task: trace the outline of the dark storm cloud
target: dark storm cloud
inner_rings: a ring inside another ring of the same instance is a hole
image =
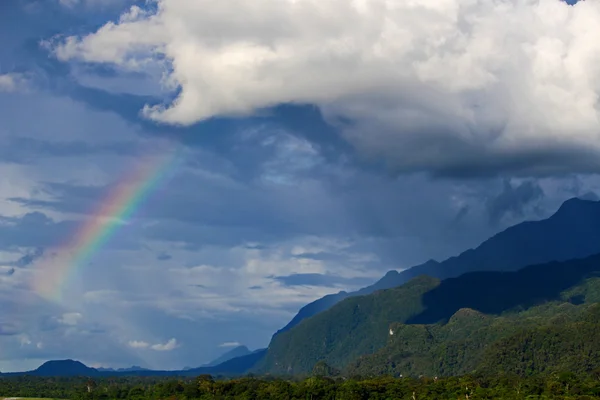
[[[470,210],[470,206],[466,205],[460,208],[456,214],[456,215],[452,223],[454,225],[460,223],[462,219],[466,217]]]
[[[56,222],[41,212],[33,212],[25,214],[23,217],[0,217],[0,249],[13,249],[18,247],[31,248],[44,248],[58,245],[75,228],[76,224],[69,221],[64,221]]]
[[[172,256],[170,254],[166,253],[161,253],[157,255],[156,259],[160,261],[167,261],[172,259]]]
[[[96,208],[110,190],[111,188],[107,186],[87,186],[53,182],[39,182],[39,195],[48,196],[50,200],[44,200],[36,199],[35,196],[27,198],[21,197],[13,197],[8,200],[36,209],[43,209],[69,213],[87,214]]]
[[[36,248],[19,258],[19,259],[12,262],[6,263],[6,265],[18,267],[25,267],[31,264],[36,260],[41,257],[44,253],[44,248]],[[12,271],[14,272],[14,268]]]
[[[21,328],[17,325],[13,323],[9,322],[0,322],[0,336],[13,336],[18,334],[21,332]]]
[[[500,194],[488,200],[486,204],[490,220],[495,223],[508,213],[518,217],[523,216],[525,207],[531,203],[544,197],[544,192],[536,181],[528,180],[517,185],[513,185],[510,181],[505,180],[503,184],[503,188]]]

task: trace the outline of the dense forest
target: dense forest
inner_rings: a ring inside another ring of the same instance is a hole
[[[382,377],[367,379],[356,377],[350,379],[313,376],[303,380],[261,379],[248,377],[231,380],[215,380],[209,375],[186,379],[135,377],[113,379],[109,378],[49,378],[25,376],[0,379],[0,396],[11,397],[44,397],[60,399],[83,399],[87,400],[106,399],[129,399],[133,400],[152,399],[233,399],[322,400],[405,399],[409,400],[430,399],[589,399],[600,397],[600,370],[590,374],[578,375],[568,372],[555,373],[544,377],[519,377],[515,375],[501,375],[491,378],[474,375],[446,378],[425,377],[417,378],[402,378]]]
[[[505,346],[514,348],[529,335],[539,348],[536,357],[545,352],[563,352],[533,366],[510,366],[516,373],[520,367],[539,372],[546,367],[556,370],[575,368],[583,373],[587,367],[576,363],[578,359],[596,351],[600,352],[600,337],[598,348],[586,343],[592,336],[573,335],[569,332],[600,330],[595,306],[600,302],[600,254],[587,258],[529,266],[517,271],[506,272],[478,271],[443,280],[426,276],[416,277],[402,286],[344,300],[328,310],[303,321],[289,331],[280,333],[272,340],[266,355],[251,372],[259,374],[307,374],[320,359],[348,374],[434,375],[442,376],[467,374],[486,366],[487,360],[501,358],[508,368],[512,358],[501,356]],[[560,344],[545,339],[556,336],[567,338]],[[600,361],[593,358],[593,362],[600,367]],[[572,361],[565,363],[565,357],[570,357]]]

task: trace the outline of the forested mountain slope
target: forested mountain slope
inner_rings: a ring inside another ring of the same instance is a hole
[[[405,347],[385,349],[370,361],[361,361],[362,367],[354,370],[373,371],[378,368],[382,360],[392,356],[407,360],[413,367],[400,367],[406,370],[433,373],[463,373],[476,365],[461,364],[449,355],[448,363],[459,366],[436,366],[417,366],[421,360],[439,356],[439,351],[455,352],[467,345],[466,340],[478,349],[515,333],[516,327],[540,328],[553,318],[566,318],[585,309],[585,305],[600,301],[600,286],[597,276],[600,272],[600,254],[583,259],[534,265],[514,272],[500,272],[486,271],[469,273],[442,281],[425,276],[418,277],[400,287],[344,300],[330,309],[303,322],[294,328],[275,337],[264,359],[258,365],[258,370],[276,373],[308,373],[317,361],[322,360],[337,368],[342,368],[358,356],[374,353],[395,340],[407,340]],[[426,339],[425,344],[413,346],[414,342]],[[390,336],[389,327],[398,331]],[[463,331],[465,336],[454,336]],[[375,367],[363,367],[371,363]],[[470,353],[463,357],[473,358]],[[408,358],[406,354],[415,354]]]
[[[378,290],[396,287],[419,275],[427,275],[443,279],[458,276],[464,273],[474,271],[510,271],[519,269],[528,265],[586,257],[600,252],[600,202],[574,198],[564,202],[556,213],[544,220],[523,222],[507,229],[490,238],[474,249],[468,250],[455,257],[450,258],[442,262],[431,260],[425,263],[400,272],[390,271],[383,278],[373,285],[351,293],[342,292],[326,296],[304,306],[290,322],[275,335],[287,331],[298,324],[303,320],[326,310],[348,297],[370,294]]]

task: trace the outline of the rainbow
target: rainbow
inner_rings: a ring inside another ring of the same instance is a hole
[[[89,264],[90,260],[120,227],[124,225],[140,207],[143,201],[180,165],[182,158],[179,150],[175,149],[159,156],[146,157],[110,190],[101,202],[99,207],[87,218],[64,245],[60,246],[41,262],[33,278],[33,289],[35,293],[49,300],[60,301],[64,290],[72,275],[78,270]]]

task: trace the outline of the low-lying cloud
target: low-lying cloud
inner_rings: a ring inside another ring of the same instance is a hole
[[[149,349],[157,351],[169,351],[173,350],[179,346],[178,342],[175,338],[171,338],[171,339],[164,343],[149,344],[148,342],[136,340],[132,340],[128,342],[129,347],[136,349]]]
[[[230,348],[242,346],[240,345],[242,344],[236,341],[234,342],[226,342],[222,343],[217,347],[226,348]]]

